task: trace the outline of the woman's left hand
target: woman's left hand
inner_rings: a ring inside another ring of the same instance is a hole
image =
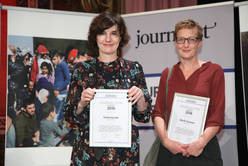
[[[205,145],[204,141],[202,137],[199,138],[199,139],[194,142],[193,142],[190,144],[188,144],[187,152],[186,156],[188,157],[191,156],[198,157],[202,152],[205,146]]]
[[[128,98],[131,103],[132,101],[132,105],[138,102],[139,100],[143,98],[144,100],[144,95],[142,90],[139,88],[135,86],[133,86],[129,89],[128,94]]]

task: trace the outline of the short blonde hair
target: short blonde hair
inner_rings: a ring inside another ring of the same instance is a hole
[[[195,20],[188,19],[184,19],[186,20],[179,21],[175,26],[174,34],[175,38],[176,41],[177,39],[177,34],[179,30],[184,29],[192,29],[197,28],[198,34],[197,33],[197,38],[198,40],[202,40],[203,36],[203,29],[198,22],[193,21]]]

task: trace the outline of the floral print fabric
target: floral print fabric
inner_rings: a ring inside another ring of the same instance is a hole
[[[139,87],[144,93],[145,100],[148,104],[147,110],[140,112],[137,109],[137,104],[132,106],[132,115],[136,121],[145,123],[150,121],[151,107],[151,99],[148,92],[142,67],[139,63],[130,61],[120,58],[112,62],[108,63],[101,62],[97,59],[93,59],[77,64],[71,77],[71,81],[67,99],[65,105],[65,117],[68,122],[78,125],[79,131],[74,142],[72,157],[72,162],[71,166],[139,166],[139,145],[140,143],[138,130],[136,126],[132,125],[132,142],[131,148],[129,148],[89,147],[89,105],[85,107],[81,114],[77,115],[76,114],[77,105],[80,100],[82,91],[87,88],[106,89],[129,89],[133,86]]]

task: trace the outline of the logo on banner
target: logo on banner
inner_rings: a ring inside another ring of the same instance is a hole
[[[161,32],[149,33],[142,33],[138,28],[136,36],[137,45],[134,47],[137,49],[142,45],[154,44],[163,43],[174,42],[175,40],[174,31]],[[209,31],[215,28],[216,28],[217,24],[215,21],[213,26],[211,26],[205,25],[203,28],[203,36],[205,39],[210,38]]]

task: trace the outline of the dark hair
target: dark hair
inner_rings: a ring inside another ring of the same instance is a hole
[[[56,56],[56,57],[60,57],[62,59],[64,57],[63,53],[59,52],[61,51],[56,50],[52,50],[50,55],[52,55],[50,57],[52,58]]]
[[[35,103],[33,98],[26,98],[25,100],[24,98],[23,105],[26,109],[27,106]]]
[[[118,14],[113,13],[106,11],[102,13],[95,17],[91,23],[88,34],[88,37],[89,47],[94,50],[92,50],[97,57],[99,53],[99,52],[96,39],[97,35],[102,34],[104,31],[105,30],[112,27],[112,26],[117,25],[120,36],[120,41],[118,49],[118,56],[121,57],[122,55],[122,47],[126,45],[130,39],[130,37],[128,34],[126,26],[124,21],[122,17]]]
[[[203,30],[199,23],[196,22],[196,21],[189,19],[184,19],[186,20],[179,21],[175,26],[174,35],[176,40],[177,38],[177,34],[179,30],[184,29],[192,29],[197,28],[197,33],[198,31],[197,38],[200,40],[202,40],[203,36]]]
[[[85,54],[88,54],[88,52],[84,50],[83,51],[79,51],[76,57],[85,56]]]
[[[44,119],[48,117],[50,113],[54,111],[55,109],[55,105],[51,104],[50,102],[46,102],[46,103],[41,104],[40,109],[40,117],[39,115],[40,119]]]
[[[52,70],[52,65],[50,63],[46,62],[42,62],[40,67],[42,70],[43,67],[47,67],[48,71],[48,75],[51,76],[52,74],[53,68]]]

